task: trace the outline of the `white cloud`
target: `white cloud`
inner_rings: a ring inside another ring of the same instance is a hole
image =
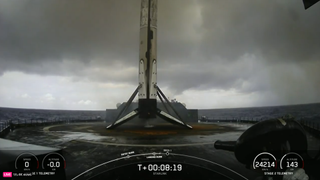
[[[55,100],[55,96],[54,98],[53,95],[49,93],[48,93],[44,95],[45,99],[49,101],[51,101]]]
[[[23,98],[30,98],[30,96],[26,93],[20,96]]]
[[[115,108],[117,103],[127,101],[137,86],[124,83],[99,82],[89,81],[85,79],[81,79],[77,81],[72,81],[73,77],[32,75],[19,72],[7,72],[2,76],[0,76],[0,107],[11,107],[30,108],[53,109],[63,109],[96,110],[102,110],[108,108]],[[29,98],[21,98],[25,96]],[[53,87],[48,86],[53,84]]]
[[[72,77],[50,76],[31,75],[18,72],[8,72],[0,77],[0,83],[4,86],[0,86],[0,107],[40,108],[47,109],[67,109],[90,110],[101,110],[115,108],[117,103],[127,101],[137,86],[123,83],[113,83],[93,82],[85,80],[80,81],[72,81]],[[192,89],[186,90],[178,95],[167,86],[161,86],[161,82],[159,82],[160,88],[169,99],[176,99],[181,102],[186,104],[188,108],[199,108],[203,109],[214,108],[220,108],[243,107],[258,106],[277,105],[303,102],[307,103],[307,100],[311,100],[315,93],[309,89],[309,93],[302,97],[298,97],[294,99],[283,99],[277,94],[294,92],[304,89],[303,87],[308,87],[308,82],[304,80],[304,86],[300,88],[298,82],[294,89],[289,90],[285,84],[274,84],[270,83],[270,79],[278,79],[284,82],[290,80],[289,77],[299,80],[298,76],[300,71],[296,67],[284,66],[288,69],[285,69],[281,66],[274,68],[270,66],[256,74],[250,81],[246,80],[239,80],[237,88],[225,89],[216,89],[212,88],[203,90],[199,89]],[[286,72],[287,76],[277,77],[277,71]],[[256,87],[257,84],[260,85],[259,81],[263,81],[264,87]],[[53,84],[54,81],[54,88],[49,88],[48,84]],[[277,85],[278,93],[273,93]],[[296,78],[293,73],[297,70]],[[265,89],[263,92],[258,89]],[[20,79],[15,77],[20,75]],[[301,101],[304,97],[306,101]],[[272,72],[270,75],[268,72]]]
[[[80,104],[88,105],[95,104],[97,103],[90,101],[92,100],[81,100],[77,103]]]

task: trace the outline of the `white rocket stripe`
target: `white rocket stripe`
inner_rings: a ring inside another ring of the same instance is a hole
[[[137,114],[138,112],[135,110],[129,113],[125,116],[115,122],[114,125],[118,124],[123,121],[126,120],[131,117]]]
[[[163,111],[160,111],[160,114],[165,116],[183,125],[185,124],[183,122],[168,114]]]

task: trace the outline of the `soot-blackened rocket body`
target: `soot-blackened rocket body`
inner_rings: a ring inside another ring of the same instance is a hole
[[[139,61],[139,84],[138,86],[125,105],[121,110],[113,123],[106,127],[107,129],[111,129],[116,127],[130,120],[139,115],[139,118],[146,119],[155,118],[158,116],[163,119],[171,123],[181,125],[187,128],[192,129],[192,127],[184,122],[178,113],[173,107],[169,101],[161,90],[157,84],[157,0],[141,0],[140,28],[140,38]],[[139,99],[138,108],[130,112],[126,116],[121,117],[122,113],[126,111],[130,105],[137,94]],[[157,96],[164,105],[167,112],[157,108]],[[169,111],[167,106],[169,106],[172,110],[179,118],[177,118],[169,114]]]
[[[157,107],[157,90],[155,86],[157,83],[157,0],[142,0],[141,3],[140,26],[140,37],[139,62],[139,83],[141,86],[138,96],[139,98],[139,108],[140,112],[139,117],[142,118],[152,118],[156,117]]]

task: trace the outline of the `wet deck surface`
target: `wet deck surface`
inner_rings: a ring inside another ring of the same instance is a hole
[[[113,130],[105,130],[106,123],[83,123],[81,124],[63,124],[44,127],[30,127],[17,129],[7,135],[7,139],[33,144],[61,148],[64,150],[64,155],[67,160],[67,169],[66,167],[67,178],[70,179],[82,172],[92,167],[102,163],[116,158],[121,157],[121,153],[133,151],[137,154],[153,152],[163,152],[163,149],[170,149],[175,153],[191,155],[210,160],[224,165],[248,177],[248,179],[253,179],[256,175],[246,168],[236,160],[232,152],[216,150],[213,145],[216,140],[236,140],[242,134],[244,130],[251,126],[250,124],[229,124],[225,123],[213,124],[190,124],[194,128],[191,130],[169,124],[163,124],[148,128],[131,125],[125,125]]]

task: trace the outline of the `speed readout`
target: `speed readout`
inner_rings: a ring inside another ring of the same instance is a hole
[[[263,171],[272,171],[276,169],[277,167],[277,161],[275,157],[270,153],[266,152],[262,152],[255,157],[253,161],[253,169],[259,169]]]

